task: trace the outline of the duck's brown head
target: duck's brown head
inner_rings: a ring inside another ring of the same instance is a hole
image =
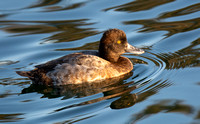
[[[121,30],[117,29],[109,29],[111,30],[107,30],[103,35],[100,41],[99,50],[99,56],[111,62],[117,62],[121,54],[126,53],[124,52],[129,52],[135,54],[140,54],[144,53],[144,51],[138,48],[134,47],[128,43],[125,32]]]

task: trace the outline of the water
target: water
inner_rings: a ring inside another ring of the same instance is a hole
[[[200,123],[200,104],[199,100],[200,96],[200,34],[200,2],[196,0],[164,0],[160,1],[132,0],[123,1],[117,0],[113,1],[105,0],[50,0],[52,1],[44,0],[40,1],[30,0],[7,0],[5,1],[0,1],[0,99],[0,123],[74,123],[89,124],[87,123],[120,124],[132,123],[141,124],[153,124],[157,123],[168,124],[195,124]],[[129,43],[133,45],[144,49],[147,53],[137,56],[127,53],[123,55],[127,57],[135,64],[133,72],[124,79],[111,80],[91,85],[82,85],[76,86],[72,85],[54,88],[33,86],[31,81],[16,74],[15,71],[33,69],[34,66],[70,53],[77,52],[84,50],[97,50],[100,37],[102,36],[102,32],[110,28],[118,28],[124,30],[127,35]]]

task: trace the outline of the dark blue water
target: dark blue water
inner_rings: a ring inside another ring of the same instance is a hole
[[[124,1],[118,0],[40,0],[2,0],[0,3],[0,123],[54,123],[58,124],[62,123],[99,124],[158,124],[196,124],[200,123],[200,18],[200,2],[197,0],[131,0]],[[16,74],[15,71],[26,70],[33,69],[35,65],[41,64],[50,60],[75,52],[79,52],[83,50],[97,50],[99,42],[102,32],[110,28],[118,28],[126,32],[129,43],[137,47],[144,49],[146,53],[138,56],[126,53],[122,56],[128,57],[134,64],[134,68],[131,74],[124,79],[119,81],[107,81],[92,85],[66,86],[54,88],[33,86],[30,80]]]

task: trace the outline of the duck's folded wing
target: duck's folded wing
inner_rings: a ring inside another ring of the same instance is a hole
[[[108,61],[104,59],[97,56],[91,55],[83,54],[81,55],[76,57],[76,59],[69,64],[75,64],[89,67],[98,68],[105,68],[106,66],[110,66],[111,63]]]
[[[83,82],[91,82],[99,80],[102,80],[118,76],[120,76],[120,74],[113,66],[110,62],[101,58],[97,56],[91,55],[81,54],[83,55],[77,56],[66,63],[62,63],[56,66],[55,67],[53,70],[48,72],[47,75],[54,81],[52,82],[57,82],[56,84],[60,85],[67,84],[79,84]]]
[[[75,54],[70,54],[56,59],[49,61],[43,64],[38,65],[34,66],[39,69],[46,69],[50,70],[57,66],[58,65],[64,63],[68,63],[78,56],[82,55],[82,53],[73,53]]]

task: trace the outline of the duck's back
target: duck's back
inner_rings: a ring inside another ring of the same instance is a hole
[[[123,65],[127,67],[127,62],[127,60],[129,64],[131,64],[129,60],[127,58],[123,57],[122,58],[122,63],[112,63],[104,59],[97,56],[96,57],[97,53],[92,53],[88,54],[84,53],[75,53],[47,62],[47,63],[36,66],[36,69],[32,70],[33,71],[28,72],[29,78],[33,80],[37,83],[42,83],[49,84],[53,83],[53,85],[54,85],[77,84],[85,82],[91,82],[99,80],[103,80],[105,79],[119,76],[129,72],[132,70],[132,65],[129,65],[129,70],[123,67]],[[126,61],[126,62],[123,63],[123,61]],[[90,55],[93,54],[95,55]]]

